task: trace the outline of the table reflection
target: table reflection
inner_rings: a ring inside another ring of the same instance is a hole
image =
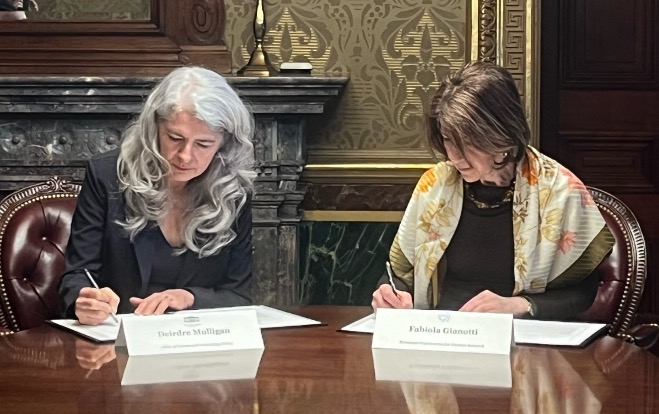
[[[510,355],[448,352],[434,351],[420,351],[393,349],[373,349],[372,353],[376,380],[389,381],[402,381],[423,382],[457,384],[462,385],[510,388],[512,384]]]
[[[98,344],[82,339],[76,339],[75,344],[76,358],[80,367],[89,370],[87,376],[89,376],[92,371],[100,369],[104,365],[112,361],[116,358],[115,348],[113,344]]]
[[[553,348],[513,347],[510,356],[425,351],[373,350],[376,380],[398,381],[410,413],[455,413],[464,412],[462,405],[468,404],[469,392],[477,387],[498,387],[490,391],[497,399],[510,398],[510,413],[562,413],[566,414],[599,413],[602,408],[601,402],[581,376],[564,357],[561,350]],[[512,388],[508,389],[511,379],[512,373]]]
[[[142,356],[129,356],[124,348],[117,348],[117,363],[122,385],[151,384],[159,383],[226,380],[254,379],[263,353],[263,349],[188,353],[164,355]]]

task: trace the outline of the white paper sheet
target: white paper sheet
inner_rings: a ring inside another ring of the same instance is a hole
[[[110,342],[116,340],[120,326],[109,317],[101,324],[93,326],[80,324],[78,320],[66,319],[53,320],[49,321],[51,323],[64,328],[64,329],[72,331],[86,338],[99,342]],[[121,316],[117,315],[120,321]]]
[[[235,307],[197,310],[188,310],[179,312],[191,313],[198,312],[228,312],[238,310],[253,309],[256,311],[259,328],[263,329],[317,325],[323,324],[319,321],[315,320],[261,305]],[[109,318],[101,324],[94,326],[80,324],[77,320],[65,319],[51,320],[50,323],[71,331],[94,341],[103,342],[110,342],[116,340],[120,326]],[[131,314],[116,315],[119,319],[127,317],[140,317],[142,316]]]
[[[519,319],[513,319],[513,328],[514,340],[516,344],[530,344],[564,346],[580,346],[590,338],[605,328],[607,324],[572,322],[546,321]],[[375,330],[375,314],[373,313],[341,328],[341,331],[365,333],[373,333]]]
[[[375,313],[373,313],[347,325],[340,329],[342,331],[362,333],[374,333],[375,329]]]
[[[568,346],[580,346],[594,335],[605,328],[607,324],[589,323],[548,321],[530,320],[514,320],[514,339],[517,344],[534,344],[545,345]]]
[[[262,305],[252,305],[250,306],[244,306],[225,308],[221,308],[197,310],[181,311],[184,312],[196,313],[203,312],[223,312],[235,310],[254,309],[257,315],[258,325],[262,329],[305,326],[316,325],[320,325],[321,322],[294,314]]]

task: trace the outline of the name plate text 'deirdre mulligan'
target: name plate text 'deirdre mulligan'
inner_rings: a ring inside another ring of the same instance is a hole
[[[261,332],[257,322],[256,312],[252,310],[241,310],[224,312],[191,314],[181,313],[147,316],[138,316],[122,317],[117,340],[114,346],[121,347],[126,347],[128,355],[132,356],[145,355],[158,355],[248,349],[264,349]]]

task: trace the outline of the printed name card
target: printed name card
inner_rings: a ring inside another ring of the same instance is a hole
[[[512,314],[480,313],[428,310],[394,309],[381,308],[377,310],[374,335],[371,348],[382,348],[476,353],[509,354],[512,342],[512,333],[513,319]]]
[[[264,345],[255,310],[239,310],[211,313],[180,313],[160,315],[122,317],[115,347],[126,347],[128,355],[133,356],[174,354],[247,349],[263,349]]]

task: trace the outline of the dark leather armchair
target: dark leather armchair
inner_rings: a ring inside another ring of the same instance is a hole
[[[0,203],[0,332],[18,331],[41,325],[46,319],[58,318],[58,285],[64,269],[64,252],[69,239],[71,221],[81,186],[66,182],[54,177],[44,183],[30,186],[11,194]]]
[[[601,273],[598,293],[592,306],[580,316],[581,320],[606,323],[610,324],[609,335],[631,342],[643,347],[652,348],[656,344],[659,333],[659,326],[653,324],[635,325],[636,314],[643,291],[647,273],[646,243],[637,219],[625,204],[614,196],[602,190],[592,187],[587,187],[616,239],[611,255],[600,264],[598,269]],[[657,348],[650,351],[657,352]]]

